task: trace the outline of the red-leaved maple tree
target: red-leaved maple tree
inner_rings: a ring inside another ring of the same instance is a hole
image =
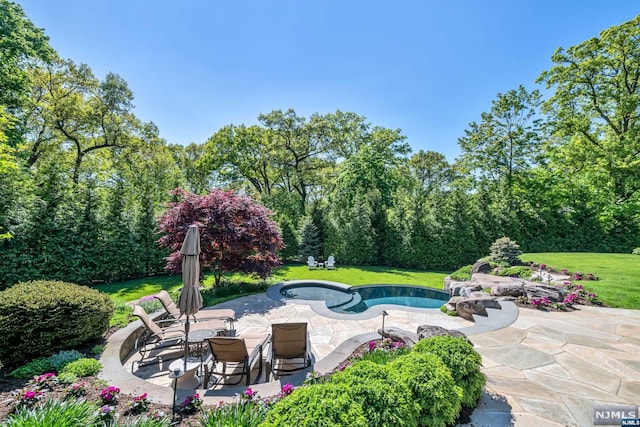
[[[182,256],[180,250],[190,224],[199,225],[201,244],[200,262],[202,267],[209,267],[214,274],[215,286],[219,286],[222,272],[254,273],[263,278],[268,277],[274,268],[281,264],[276,252],[284,247],[279,227],[271,218],[272,212],[249,197],[239,195],[232,191],[212,190],[208,195],[197,195],[179,188],[173,191],[180,201],[169,205],[169,208],[160,219],[159,226],[164,235],[158,242],[173,251],[167,258],[166,270],[176,273],[181,271]]]

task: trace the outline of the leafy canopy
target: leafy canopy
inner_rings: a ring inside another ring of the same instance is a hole
[[[284,247],[280,231],[275,222],[271,218],[273,213],[247,196],[241,196],[233,192],[216,189],[205,195],[197,195],[182,189],[175,189],[174,194],[181,200],[171,204],[160,220],[160,230],[166,234],[159,241],[162,246],[169,248],[172,252],[167,259],[167,270],[180,273],[182,256],[179,252],[189,225],[196,224],[200,225],[201,248],[200,260],[202,265],[210,267],[215,277],[215,286],[219,285],[222,272],[233,272],[254,273],[263,278],[268,277],[273,269],[281,263],[276,252]]]

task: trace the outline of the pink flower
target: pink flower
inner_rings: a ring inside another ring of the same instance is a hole
[[[369,351],[372,351],[376,349],[377,345],[378,344],[374,341],[371,341],[368,343]]]
[[[546,264],[542,263],[544,264],[540,264],[540,269],[543,270],[546,268]]]
[[[288,383],[287,383],[283,386],[282,387],[282,392],[284,395],[288,395],[292,393],[295,389],[295,388],[292,384]]]

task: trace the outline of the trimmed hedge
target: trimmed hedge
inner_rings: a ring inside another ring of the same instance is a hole
[[[361,404],[353,400],[345,388],[331,383],[322,383],[298,388],[289,396],[277,402],[267,415],[265,421],[261,423],[259,427],[272,427],[291,426],[302,427],[335,426],[368,427]]]
[[[421,408],[411,397],[411,393],[406,385],[400,381],[398,377],[391,374],[386,367],[371,361],[358,361],[343,371],[335,373],[331,378],[331,382],[345,387],[354,400],[362,404],[364,415],[369,426],[391,427],[418,427],[418,415]]]
[[[462,389],[456,385],[449,369],[439,357],[431,353],[412,351],[412,352],[395,360],[388,365],[390,371],[397,375],[400,381],[406,383],[411,392],[414,400],[420,405],[419,424],[432,427],[445,427],[453,423],[457,418],[461,408]]]
[[[72,348],[101,337],[109,328],[109,320],[114,310],[113,303],[107,295],[87,287],[59,281],[34,281],[20,283],[0,292],[0,361],[9,366],[14,366],[43,355],[49,355],[58,351]]]
[[[482,363],[481,355],[475,351],[470,343],[464,337],[437,336],[430,338],[421,340],[413,347],[413,351],[422,353],[426,352],[434,354],[438,356],[450,370],[454,380],[463,390],[462,404],[469,407],[474,407],[481,396],[486,379],[480,370]]]

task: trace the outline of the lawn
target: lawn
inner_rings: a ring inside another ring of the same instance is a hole
[[[270,281],[274,283],[286,280],[311,279],[335,281],[351,285],[376,284],[405,284],[425,286],[442,289],[443,285],[443,280],[447,273],[443,272],[433,272],[376,266],[365,266],[361,267],[347,266],[340,266],[334,270],[309,270],[306,265],[294,264],[289,264],[283,266],[275,272]],[[107,294],[114,300],[131,301],[156,293],[164,289],[171,293],[181,287],[182,279],[180,275],[166,276],[162,275],[108,284],[96,285],[96,289]],[[251,280],[246,275],[236,274],[224,275],[230,280]],[[204,286],[209,288],[213,283],[213,276],[209,273],[205,273]]]
[[[558,271],[565,268],[572,272],[580,271],[584,274],[592,273],[600,279],[596,281],[581,280],[581,284],[589,291],[596,293],[601,300],[611,307],[635,309],[640,309],[640,256],[627,254],[593,253],[528,253],[521,256],[522,261],[533,261],[537,263],[544,263]]]
[[[443,279],[449,273],[443,272],[435,272],[403,269],[390,267],[378,266],[339,266],[334,270],[319,269],[309,270],[306,264],[304,265],[286,265],[282,267],[274,274],[274,278],[279,281],[286,280],[325,280],[334,281],[351,285],[380,284],[403,284],[425,286],[439,289],[443,289]]]

